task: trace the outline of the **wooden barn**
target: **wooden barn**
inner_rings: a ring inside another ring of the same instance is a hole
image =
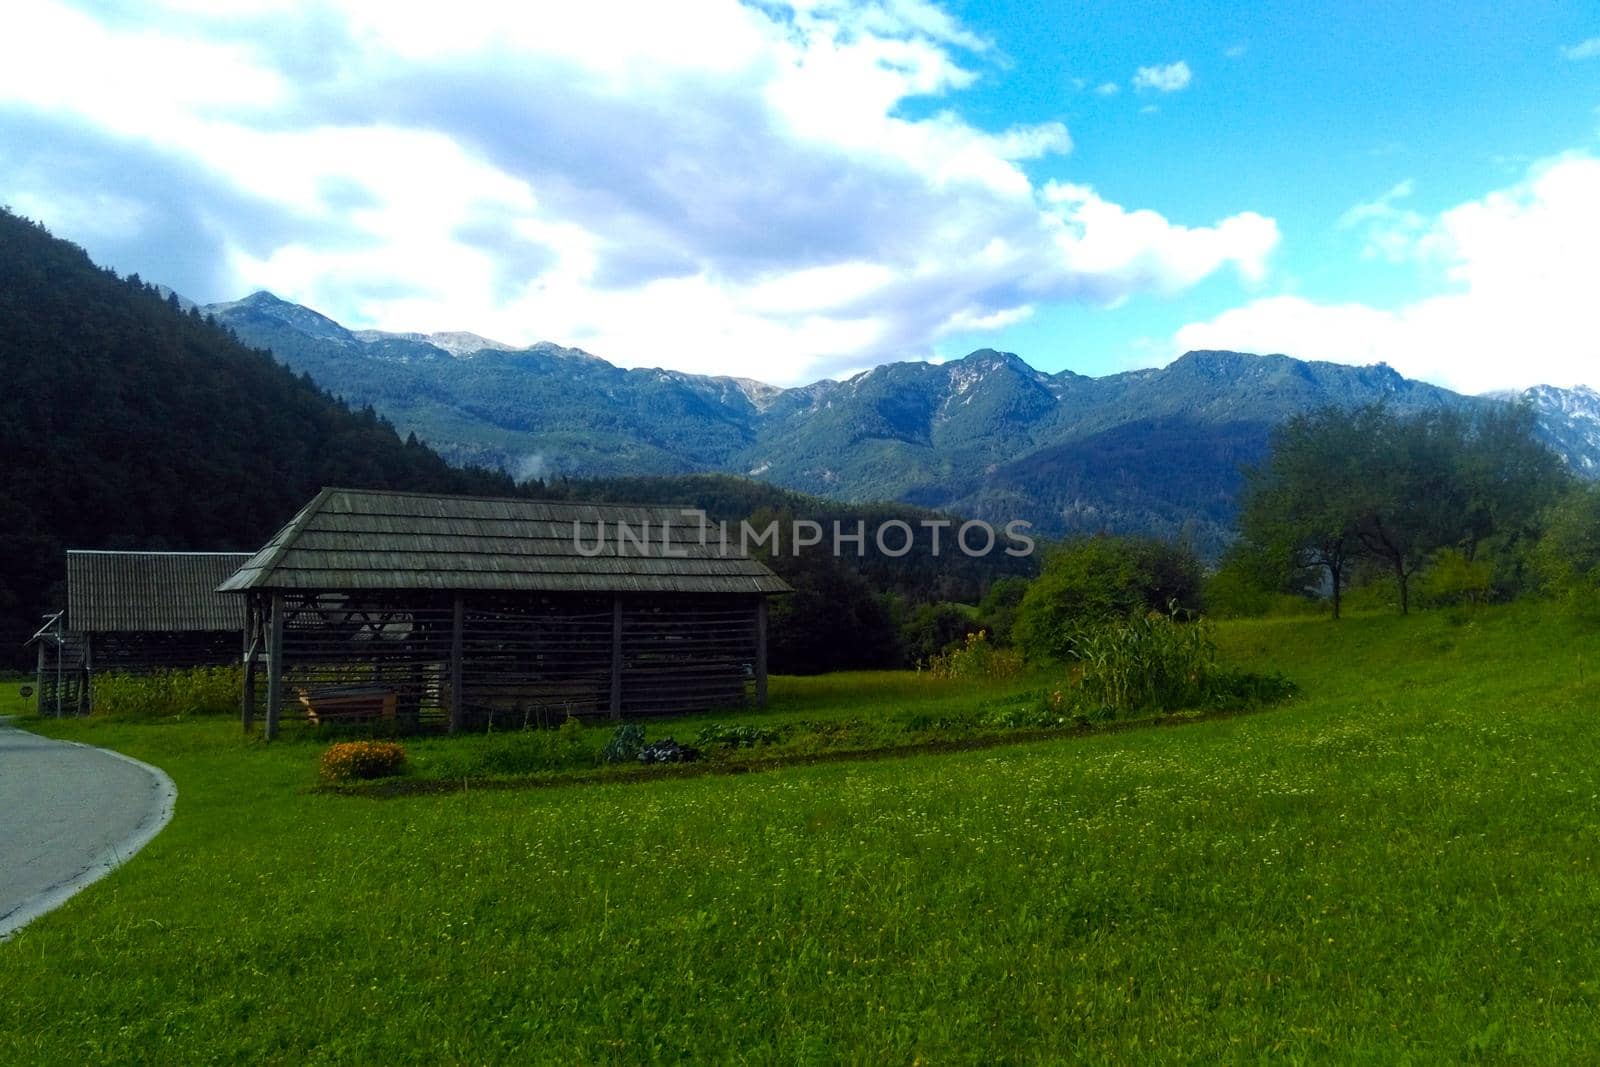
[[[765,701],[767,598],[789,588],[760,562],[725,549],[693,516],[676,507],[620,506],[324,488],[261,550],[220,586],[243,596],[248,631],[243,712],[246,729],[261,712],[267,737],[275,736],[284,716],[308,720],[391,720],[398,730],[439,723],[452,730],[557,723],[569,716],[625,718]]]
[[[251,557],[246,553],[100,551],[70,550],[67,554],[67,606],[65,612],[52,617],[36,635],[38,677],[37,696],[39,711],[83,713],[91,704],[94,675],[113,671],[147,673],[156,670],[238,663],[243,649],[244,607],[237,598],[216,592],[216,587]]]

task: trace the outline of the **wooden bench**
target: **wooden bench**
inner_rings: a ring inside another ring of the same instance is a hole
[[[305,708],[308,721],[315,726],[325,721],[362,721],[376,719],[395,719],[397,698],[393,690],[378,686],[363,687],[328,687],[297,690],[298,700]]]

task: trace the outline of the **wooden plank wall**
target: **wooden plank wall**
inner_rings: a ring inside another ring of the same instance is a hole
[[[616,597],[604,594],[377,593],[284,597],[283,684],[278,718],[285,723],[309,721],[307,713],[321,706],[339,709],[331,718],[364,721],[402,731],[421,728],[504,729],[557,725],[570,716],[587,719],[611,716],[614,705],[623,718],[673,714],[745,704],[756,686],[759,599],[745,596],[621,597],[621,664],[613,672]],[[620,683],[619,699],[613,704],[613,687]],[[459,677],[459,708],[454,691]]]

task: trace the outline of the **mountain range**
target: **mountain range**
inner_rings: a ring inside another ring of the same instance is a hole
[[[1401,376],[1385,364],[1361,367],[1224,351],[1191,351],[1166,367],[1095,377],[1038,371],[1014,354],[982,349],[955,361],[889,363],[851,377],[785,389],[744,378],[620,368],[581,350],[544,342],[520,349],[468,333],[405,334],[349,329],[313,310],[260,291],[242,300],[199,308],[249,344],[263,348],[351,404],[371,406],[454,462],[498,466],[519,479],[590,478],[713,471],[746,475],[799,491],[849,501],[900,501],[994,520],[1027,519],[1048,535],[1105,529],[1187,536],[1206,552],[1225,545],[1243,467],[1262,456],[1274,424],[1300,411],[1383,401],[1400,412],[1489,402]],[[1600,393],[1541,385],[1517,395],[1536,408],[1545,441],[1581,474],[1600,474]]]

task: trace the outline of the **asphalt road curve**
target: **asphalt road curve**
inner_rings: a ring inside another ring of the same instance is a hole
[[[4,725],[0,719],[0,942],[10,937],[24,924],[65,902],[70,896],[127,861],[171,820],[177,791],[170,778],[159,770],[119,754],[81,744],[51,740]]]

